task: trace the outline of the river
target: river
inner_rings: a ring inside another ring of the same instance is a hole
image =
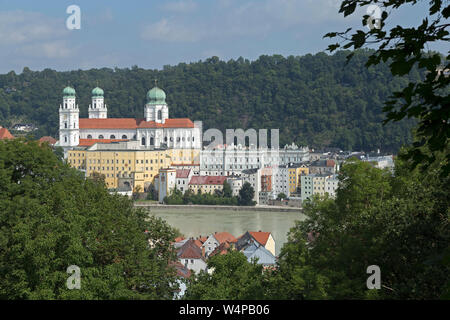
[[[276,248],[276,255],[278,255],[283,245],[287,240],[287,234],[294,225],[296,220],[304,220],[305,216],[299,212],[281,212],[253,211],[217,210],[186,208],[181,209],[150,207],[150,213],[165,220],[172,226],[177,228],[186,237],[193,237],[206,236],[216,232],[226,231],[237,237],[248,231],[270,231],[275,240]]]

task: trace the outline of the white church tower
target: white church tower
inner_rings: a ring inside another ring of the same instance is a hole
[[[148,90],[147,97],[147,103],[145,106],[144,116],[146,121],[154,121],[157,123],[165,124],[165,120],[169,118],[168,106],[165,100],[166,99],[166,95],[164,91],[156,86],[149,91]]]
[[[104,103],[104,92],[101,88],[97,87],[92,90],[92,103],[89,107],[89,118],[91,119],[95,118],[96,119],[106,119],[107,117],[107,108],[105,104]]]
[[[70,87],[66,87],[63,91],[63,103],[59,109],[59,146],[64,147],[71,147],[79,145],[79,109],[76,103],[76,99],[75,97],[76,93],[74,89]]]

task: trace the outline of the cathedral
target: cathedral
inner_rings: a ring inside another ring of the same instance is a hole
[[[66,152],[80,145],[93,144],[97,142],[104,143],[129,140],[138,141],[141,149],[145,150],[158,149],[201,149],[202,143],[202,124],[200,120],[194,122],[187,118],[179,118],[173,119],[169,118],[169,110],[166,100],[166,95],[163,90],[156,86],[147,92],[147,102],[144,108],[144,118],[140,119],[128,118],[107,118],[107,106],[104,100],[104,91],[97,87],[92,90],[92,102],[88,109],[88,118],[79,118],[79,108],[76,102],[76,91],[70,87],[66,87],[63,91],[63,102],[59,109],[59,140],[57,145],[63,147]]]

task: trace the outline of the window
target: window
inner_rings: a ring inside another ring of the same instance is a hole
[[[99,135],[98,139],[99,138],[100,139],[104,139],[104,136],[103,135]]]
[[[88,135],[87,138],[88,139],[92,139],[92,135]]]
[[[111,139],[115,139],[115,135],[111,135],[110,138]]]
[[[154,139],[152,136],[150,139],[150,145],[154,145]]]
[[[162,118],[162,111],[160,110],[158,110],[157,117],[158,120],[161,120]]]
[[[66,123],[65,121],[64,126],[67,130],[67,122]]]
[[[146,145],[146,139],[143,137],[141,141],[141,143],[142,145]]]
[[[126,135],[122,135],[122,139],[127,139],[127,136]]]

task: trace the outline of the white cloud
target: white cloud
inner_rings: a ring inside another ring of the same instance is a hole
[[[61,37],[68,32],[62,20],[50,19],[39,13],[19,11],[11,11],[9,12],[0,12],[0,45],[11,45],[29,43],[36,41],[41,41]]]
[[[159,21],[155,23],[145,26],[141,34],[141,37],[146,40],[155,40],[171,42],[194,42],[200,40],[203,36],[203,32],[200,31],[193,27],[180,25],[180,24],[175,22],[171,19],[164,18]]]

